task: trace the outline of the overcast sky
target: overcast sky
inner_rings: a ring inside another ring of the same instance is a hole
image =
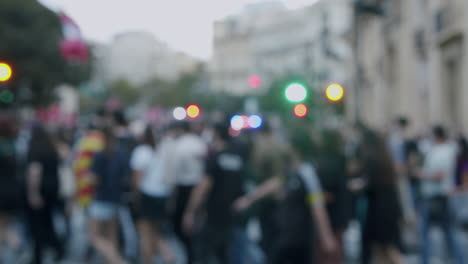
[[[244,5],[261,1],[261,0],[133,0],[39,0],[52,9],[65,11],[80,27],[86,39],[101,42],[109,42],[115,34],[133,30],[140,30],[152,32],[157,38],[169,44],[173,49],[183,51],[195,57],[206,59],[211,55],[212,22],[240,11]],[[318,1],[316,0],[282,0],[288,8],[297,8]]]

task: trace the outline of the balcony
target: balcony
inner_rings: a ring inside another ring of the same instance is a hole
[[[460,37],[463,33],[463,29],[464,13],[466,12],[463,5],[463,0],[446,0],[444,4],[440,10],[436,13],[435,22],[435,28],[438,35],[439,43],[442,44],[449,42],[455,38]]]

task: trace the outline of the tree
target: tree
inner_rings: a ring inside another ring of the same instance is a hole
[[[13,78],[8,84],[8,88],[12,89],[15,93],[22,94],[21,89],[30,89],[28,98],[24,98],[22,103],[39,104],[45,104],[51,101],[54,97],[53,89],[59,84],[67,82],[72,84],[76,84],[87,77],[90,71],[89,65],[68,65],[60,54],[59,48],[59,44],[62,38],[61,25],[59,19],[55,13],[43,6],[37,0],[1,0],[0,5],[0,60],[8,62],[13,66],[14,72]]]
[[[137,87],[133,87],[128,81],[124,80],[120,80],[113,82],[109,87],[108,92],[108,96],[109,98],[114,97],[118,98],[125,106],[130,106],[136,103],[140,97],[140,92],[138,88]]]

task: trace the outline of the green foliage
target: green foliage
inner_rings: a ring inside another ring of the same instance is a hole
[[[29,98],[25,98],[23,103],[40,104],[45,104],[49,102],[53,99],[53,94],[52,90],[57,85],[61,83],[68,82],[72,84],[76,84],[88,76],[90,70],[89,66],[84,67],[76,65],[72,66],[67,65],[60,53],[59,48],[59,44],[62,38],[61,27],[60,21],[56,14],[43,6],[37,0],[1,0],[0,5],[0,60],[8,62],[12,65],[14,72],[13,79],[8,83],[8,87],[13,90],[24,89],[26,85],[31,89]]]
[[[114,82],[109,86],[108,93],[108,97],[115,97],[119,99],[125,106],[129,106],[134,104],[137,102],[140,97],[140,93],[139,88],[132,86],[128,81],[124,80],[119,80]]]

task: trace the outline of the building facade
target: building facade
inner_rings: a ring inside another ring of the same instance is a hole
[[[129,32],[117,35],[109,45],[99,45],[94,52],[96,55],[96,69],[99,73],[99,78],[102,78],[102,83],[109,83],[119,80],[126,80],[137,87],[155,78],[171,81],[176,80],[181,74],[194,71],[199,63],[199,61],[183,53],[172,50],[164,43],[156,39],[152,34],[144,32]]]
[[[462,116],[468,109],[465,103],[468,99],[468,89],[464,88],[468,81],[468,75],[462,73],[468,70],[467,52],[468,46],[465,37],[468,32],[467,2],[463,0],[360,0],[370,6],[376,6],[382,9],[383,13],[367,12],[360,12],[356,27],[358,39],[355,43],[356,79],[355,85],[347,99],[347,111],[349,119],[354,120],[358,117],[366,123],[377,128],[383,128],[398,116],[406,116],[412,121],[414,133],[420,134],[427,133],[427,129],[433,124],[442,124],[450,128],[453,133],[468,132],[468,120]]]
[[[315,89],[324,89],[328,82],[338,82],[346,84],[351,80],[350,71],[352,59],[352,52],[347,38],[351,29],[350,24],[352,16],[349,0],[326,0],[297,10],[289,10],[276,2],[269,2],[261,4],[261,9],[258,5],[248,6],[242,14],[214,23],[213,57],[210,64],[211,82],[211,88],[215,91],[239,95],[245,95],[266,91],[273,82],[287,76],[301,76]],[[262,81],[261,87],[255,90],[249,87],[248,80],[251,75],[258,75]]]

